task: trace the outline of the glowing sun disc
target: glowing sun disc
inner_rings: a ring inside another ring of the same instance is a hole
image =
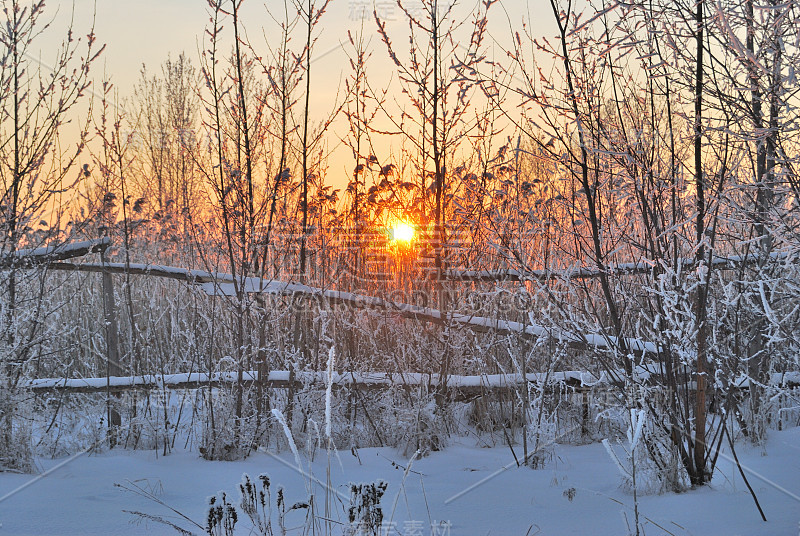
[[[406,223],[401,222],[396,224],[395,224],[392,230],[392,239],[395,241],[410,242],[413,240],[415,233],[414,228],[410,225]]]

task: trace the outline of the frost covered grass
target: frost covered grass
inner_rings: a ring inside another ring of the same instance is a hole
[[[633,498],[602,443],[578,446],[555,445],[553,459],[540,471],[514,465],[506,445],[487,448],[473,437],[453,438],[449,448],[415,460],[412,466],[395,448],[367,448],[358,450],[358,458],[345,451],[340,453],[340,463],[330,464],[324,456],[312,461],[300,453],[304,465],[320,476],[330,470],[331,494],[337,507],[332,509],[332,534],[347,525],[346,509],[351,483],[387,482],[382,504],[385,524],[403,535],[416,528],[426,535],[434,534],[432,526],[452,536],[554,534],[624,535],[633,521]],[[204,461],[194,452],[179,449],[165,458],[152,451],[115,451],[80,456],[18,492],[5,497],[35,476],[0,473],[0,533],[18,536],[47,534],[92,535],[177,534],[174,530],[160,523],[127,514],[124,510],[145,512],[187,526],[176,514],[146,498],[121,491],[114,484],[133,483],[203,526],[210,496],[225,490],[228,501],[238,507],[243,473],[269,476],[273,490],[283,487],[287,507],[308,500],[308,477],[296,471],[294,456],[289,450],[279,455],[256,453],[242,462]],[[685,492],[638,496],[640,523],[645,534],[764,535],[796,535],[800,514],[800,427],[779,432],[771,432],[763,457],[761,447],[740,446],[737,451],[770,521],[762,522],[731,458],[723,447],[717,473],[709,486]],[[300,534],[307,512],[299,509],[285,512],[287,534]],[[234,534],[250,534],[251,524],[241,515]],[[38,459],[39,469],[46,471],[64,461]],[[310,491],[317,497],[323,497],[325,483],[314,480]],[[483,480],[481,484],[454,499],[461,492]]]

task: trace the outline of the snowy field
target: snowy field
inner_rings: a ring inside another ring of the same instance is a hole
[[[542,469],[517,468],[508,447],[482,447],[478,439],[455,437],[448,448],[414,462],[403,484],[404,470],[396,466],[408,463],[396,449],[372,448],[358,450],[360,460],[346,450],[331,462],[331,480],[338,504],[334,518],[344,521],[344,509],[349,503],[348,483],[385,480],[390,484],[382,501],[387,533],[405,536],[549,535],[625,535],[633,518],[633,496],[621,488],[621,477],[601,443],[582,446],[556,446],[554,458]],[[203,526],[208,497],[224,490],[238,508],[238,485],[244,472],[252,476],[268,473],[274,488],[285,487],[287,504],[307,500],[308,479],[293,468],[294,458],[288,451],[276,456],[261,452],[239,462],[210,462],[199,459],[195,452],[179,452],[163,458],[154,452],[114,451],[66,459],[38,461],[45,477],[0,473],[0,535],[92,535],[179,534],[167,526],[133,517],[126,509],[164,517],[193,532],[203,532],[155,502],[116,487],[116,482],[130,487],[133,483]],[[641,497],[639,506],[645,535],[799,535],[800,531],[800,427],[772,433],[764,449],[739,444],[737,452],[769,520],[763,523],[732,459],[723,450],[712,485],[696,491]],[[323,504],[327,458],[323,450],[311,464],[317,505]],[[300,534],[305,511],[287,512],[288,534]],[[250,534],[252,526],[241,513],[236,534]]]

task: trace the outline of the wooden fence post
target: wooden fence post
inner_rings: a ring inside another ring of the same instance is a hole
[[[116,445],[118,429],[121,425],[121,416],[115,407],[111,405],[110,377],[123,375],[121,364],[119,360],[119,337],[112,274],[107,270],[102,270],[102,277],[103,297],[107,347],[106,364],[107,386],[109,388],[107,394],[107,404],[108,436],[111,449]],[[106,261],[106,249],[101,250],[101,262],[105,267]],[[114,396],[119,397],[118,392]]]

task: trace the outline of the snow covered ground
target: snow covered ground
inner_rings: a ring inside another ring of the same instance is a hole
[[[556,446],[554,459],[543,469],[517,468],[508,447],[484,448],[475,438],[458,438],[445,450],[414,462],[402,488],[403,471],[391,462],[404,465],[408,462],[393,448],[359,449],[360,460],[345,450],[330,464],[333,486],[345,507],[348,503],[348,483],[384,479],[390,483],[382,504],[390,532],[404,536],[549,535],[626,535],[626,519],[633,521],[633,496],[620,488],[620,476],[601,443],[584,446]],[[0,535],[93,535],[178,534],[174,530],[151,521],[145,523],[122,510],[134,510],[166,517],[196,533],[202,532],[157,504],[113,485],[133,483],[203,525],[208,497],[224,489],[238,506],[238,485],[243,474],[268,473],[274,487],[284,485],[288,504],[306,499],[307,479],[293,468],[293,455],[288,451],[277,456],[262,452],[240,462],[211,462],[200,460],[195,452],[180,452],[164,457],[148,452],[116,451],[79,456],[71,460],[39,460],[42,471],[52,470],[43,477],[0,473]],[[800,531],[800,427],[781,432],[772,431],[765,450],[741,445],[736,448],[769,521],[764,524],[732,460],[723,451],[712,485],[684,493],[640,497],[640,510],[646,535],[799,535]],[[327,462],[324,450],[311,465],[314,477],[324,482]],[[288,527],[302,525],[304,513],[297,511],[288,513]],[[237,534],[250,534],[247,519],[241,515]],[[317,505],[323,502],[324,488],[314,483]],[[337,518],[342,520],[344,507],[339,505]]]

